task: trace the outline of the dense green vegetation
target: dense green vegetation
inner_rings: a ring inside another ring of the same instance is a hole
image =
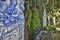
[[[25,16],[27,20],[26,22],[28,23],[26,24],[28,28],[29,32],[29,39],[32,40],[33,40],[33,36],[37,34],[40,24],[39,13],[35,6],[31,9],[30,9],[28,1],[30,0],[26,0],[27,3],[25,3]]]
[[[44,30],[51,31],[51,30],[55,30],[55,27],[60,27],[60,0],[25,0],[25,12],[24,10],[25,14],[25,19],[26,25],[25,23],[26,26],[24,27],[27,27],[28,33],[27,31],[28,35],[28,39],[30,40],[34,40],[34,36],[39,32],[37,31],[41,28],[39,27],[43,27],[43,18],[44,8],[46,10],[46,14],[47,16],[45,17],[49,20],[45,23],[47,23],[46,27],[44,27]],[[52,24],[54,27],[51,27]],[[50,18],[48,19],[48,15]],[[49,22],[50,20],[50,24]],[[49,25],[48,26],[48,24],[49,24]]]

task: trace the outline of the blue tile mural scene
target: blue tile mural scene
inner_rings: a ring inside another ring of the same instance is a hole
[[[24,12],[23,14],[24,6],[24,0],[0,0],[0,40],[24,40]]]

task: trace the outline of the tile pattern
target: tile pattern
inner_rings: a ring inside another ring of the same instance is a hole
[[[23,14],[24,6],[24,0],[0,0],[0,40],[24,40],[24,12]]]

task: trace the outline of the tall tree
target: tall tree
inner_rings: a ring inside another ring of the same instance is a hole
[[[28,31],[28,26],[27,22],[28,18],[29,8],[29,0],[25,0],[25,12],[24,10],[25,14],[25,28],[24,33],[25,31],[24,36],[24,40],[29,40],[29,37],[28,34],[29,36]]]
[[[38,9],[36,7],[36,0],[32,0],[32,15],[31,26],[31,40],[35,40],[33,39],[36,34],[37,34],[39,29],[41,28],[39,28],[40,26],[40,22]]]

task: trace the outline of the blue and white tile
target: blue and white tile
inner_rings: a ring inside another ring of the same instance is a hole
[[[0,6],[1,4],[0,9],[0,27],[1,25],[0,29],[1,33],[0,32],[1,36],[0,34],[1,40],[24,40],[24,12],[23,14],[24,6],[24,0],[1,0],[3,1],[0,0]],[[2,26],[2,30],[1,28]],[[19,1],[19,2],[18,3],[18,1]],[[16,10],[18,11],[15,11]],[[18,21],[18,19],[19,19],[19,20]]]

